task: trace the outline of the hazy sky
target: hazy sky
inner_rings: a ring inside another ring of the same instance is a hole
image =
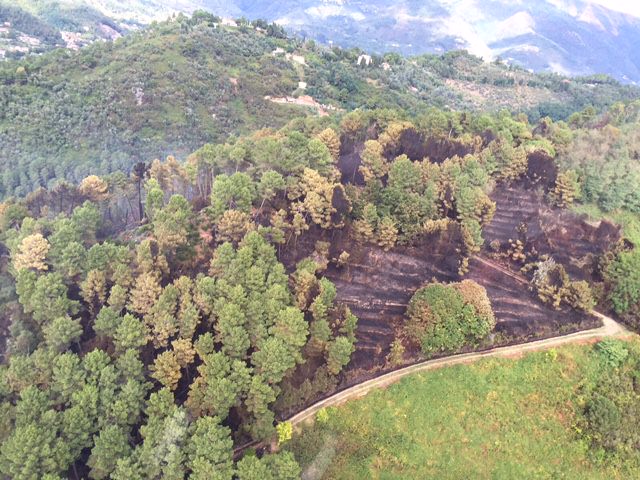
[[[616,10],[636,16],[640,17],[640,0],[590,0],[594,3],[598,3],[612,10]]]

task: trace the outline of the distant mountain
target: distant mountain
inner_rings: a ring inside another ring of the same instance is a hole
[[[399,55],[367,56],[355,50],[334,49],[295,38],[284,38],[281,31],[243,23],[237,28],[208,15],[190,17],[182,16],[141,29],[114,42],[96,42],[78,51],[59,49],[18,60],[0,61],[0,197],[22,194],[65,178],[78,182],[88,174],[127,170],[136,163],[171,154],[183,158],[207,142],[224,142],[228,137],[267,127],[278,128],[294,118],[356,109],[401,108],[417,119],[431,108],[484,111],[508,110],[527,113],[533,122],[546,115],[558,120],[590,105],[600,109],[616,102],[640,98],[640,88],[602,76],[570,79],[556,74],[533,74],[523,69],[483,60],[460,51],[406,58]]]
[[[144,23],[136,21],[130,10],[124,17],[118,18],[93,7],[90,2],[82,0],[45,1],[27,0],[0,0],[0,58],[19,58],[29,54],[45,52],[60,47],[78,49],[97,40],[113,40],[133,29],[139,28]]]
[[[622,81],[640,82],[640,19],[610,10],[591,2],[564,0],[509,1],[505,0],[306,0],[299,1],[233,0],[201,0],[201,5],[220,15],[258,17],[277,22],[290,30],[326,43],[332,42],[343,47],[357,47],[377,53],[395,51],[405,54],[435,53],[464,48],[488,61],[498,57],[537,71],[550,71],[573,75],[607,73]]]
[[[10,2],[55,28],[85,35],[75,43],[122,34],[132,24],[142,24],[165,19],[173,13],[205,9],[223,17],[256,19],[261,18],[279,23],[289,31],[325,43],[348,48],[357,47],[372,53],[396,52],[409,55],[464,49],[486,60],[501,59],[535,71],[551,71],[567,75],[583,75],[606,73],[623,82],[640,83],[640,19],[610,10],[596,3],[580,0],[300,0],[134,0],[127,1],[106,0],[18,0]],[[61,17],[87,19],[70,26],[68,22],[60,22]],[[9,0],[0,0],[0,30],[3,22],[3,2],[9,6]],[[34,46],[21,44],[20,51]]]

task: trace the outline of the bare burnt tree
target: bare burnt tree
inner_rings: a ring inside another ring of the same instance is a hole
[[[143,217],[142,192],[142,184],[145,179],[148,178],[149,165],[144,162],[138,162],[134,167],[132,173],[132,177],[135,183],[136,183],[139,219],[141,221]]]

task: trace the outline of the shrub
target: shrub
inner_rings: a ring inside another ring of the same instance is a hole
[[[608,398],[597,393],[587,404],[585,415],[592,435],[592,439],[597,445],[610,448],[614,445],[613,438],[616,431],[620,426],[621,422],[621,414],[618,408],[614,402]]]
[[[287,421],[285,422],[279,423],[276,427],[278,438],[278,444],[281,445],[287,441],[291,440],[293,432],[293,427],[291,422]]]
[[[326,424],[329,420],[329,413],[327,409],[328,408],[321,408],[316,414],[316,421],[321,424]]]
[[[596,347],[597,350],[604,360],[606,364],[614,368],[619,367],[625,361],[629,354],[629,352],[622,342],[611,339],[606,339],[599,342]]]
[[[622,252],[617,257],[608,267],[605,273],[605,277],[611,286],[611,291],[609,297],[615,311],[619,314],[626,313],[636,307],[640,299],[640,254],[636,250],[631,252]]]
[[[420,345],[423,353],[428,355],[440,352],[451,352],[459,350],[466,345],[474,344],[488,335],[495,325],[495,320],[489,300],[483,287],[472,281],[468,280],[459,284],[448,285],[437,283],[430,284],[418,290],[411,299],[407,312],[409,319],[405,329],[410,340]]]

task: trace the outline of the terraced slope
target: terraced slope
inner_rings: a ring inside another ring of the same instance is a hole
[[[357,334],[358,342],[356,351],[352,357],[350,368],[369,370],[382,363],[381,361],[388,353],[396,331],[401,327],[408,302],[416,290],[425,282],[434,279],[441,281],[452,281],[456,279],[457,259],[454,252],[426,254],[417,248],[398,249],[392,252],[386,252],[376,247],[366,247],[356,252],[348,267],[341,269],[332,268],[326,275],[336,284],[339,301],[349,306],[352,311],[359,319]]]
[[[544,201],[542,193],[522,184],[497,187],[491,195],[492,200],[496,202],[496,212],[491,223],[484,228],[484,236],[487,246],[497,241],[503,251],[507,249],[511,240],[521,239],[525,246],[525,251],[551,255],[558,262],[563,264],[572,278],[580,280],[588,278],[592,273],[592,267],[594,256],[605,252],[621,238],[620,227],[606,221],[591,223],[584,217],[569,211],[549,208]]]
[[[511,271],[507,267],[496,262],[482,257],[471,258],[467,278],[474,280],[485,287],[490,298],[497,321],[495,332],[498,336],[495,338],[497,345],[550,337],[570,332],[597,327],[600,321],[594,316],[588,315],[566,308],[556,310],[540,302],[534,294],[530,292],[527,280]]]

